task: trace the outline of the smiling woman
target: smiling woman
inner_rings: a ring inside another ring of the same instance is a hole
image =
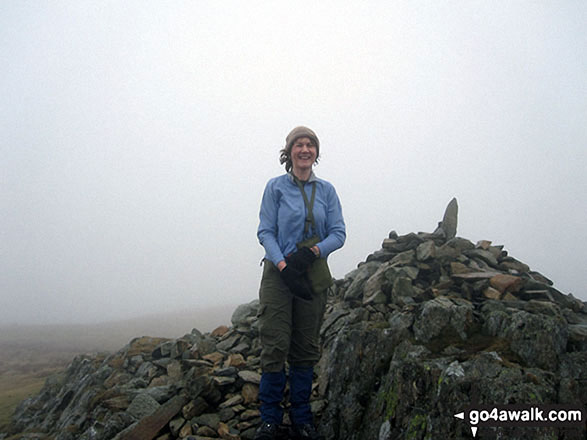
[[[307,137],[303,137],[297,139],[294,143],[291,150],[291,157],[293,170],[294,174],[300,178],[300,180],[307,180],[310,176],[313,164],[317,161],[317,147],[311,139]]]
[[[280,152],[280,163],[285,164],[285,168],[288,173],[297,165],[299,173],[303,169],[305,174],[310,170],[314,164],[318,162],[320,156],[319,151],[319,142],[318,138],[314,132],[306,127],[299,126],[293,129],[286,139],[286,146]],[[294,155],[297,159],[302,157],[302,152],[306,162],[294,164]],[[301,180],[307,180],[307,178]]]
[[[259,330],[262,344],[261,363],[263,372],[259,392],[262,423],[255,436],[255,440],[271,440],[277,438],[282,429],[283,411],[281,405],[287,380],[285,368],[289,363],[290,405],[290,418],[292,422],[292,437],[298,439],[322,439],[314,427],[309,401],[312,386],[313,368],[320,355],[319,333],[326,304],[326,292],[333,281],[325,261],[328,255],[344,245],[346,233],[340,202],[333,187],[330,183],[316,177],[312,169],[319,155],[319,139],[313,130],[301,126],[293,129],[286,138],[286,145],[281,151],[280,160],[285,166],[287,174],[271,179],[265,189],[261,206],[258,238],[266,252],[260,289]]]

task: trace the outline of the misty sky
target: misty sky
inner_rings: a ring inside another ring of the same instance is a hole
[[[329,258],[334,276],[341,278],[380,246],[392,229],[401,234],[434,230],[452,196],[456,196],[460,206],[458,235],[476,241],[487,238],[553,280],[558,289],[587,301],[587,175],[587,1],[538,1],[188,1],[39,1],[3,0],[0,11],[0,323],[94,322],[217,304],[235,305],[257,298],[263,251],[256,238],[261,194],[268,179],[283,173],[277,156],[291,127],[303,124],[315,129],[320,139],[322,159],[314,172],[335,185],[343,206],[348,236],[346,245]]]

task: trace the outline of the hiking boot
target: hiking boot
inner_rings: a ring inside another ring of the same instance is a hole
[[[254,440],[276,440],[280,438],[280,428],[278,424],[269,423],[263,422],[256,431],[255,435]]]
[[[308,423],[309,424],[305,424],[293,425],[291,432],[291,438],[295,440],[324,440],[323,436],[319,434],[313,425]]]

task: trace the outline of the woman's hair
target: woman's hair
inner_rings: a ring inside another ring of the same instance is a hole
[[[285,147],[280,150],[280,164],[285,164],[285,169],[287,173],[291,172],[293,165],[291,158],[291,150],[295,141],[299,138],[303,137],[307,137],[313,141],[316,146],[317,152],[315,163],[318,163],[319,157],[320,157],[319,140],[317,136],[314,131],[309,128],[302,126],[298,126],[291,131],[286,138],[286,143]]]

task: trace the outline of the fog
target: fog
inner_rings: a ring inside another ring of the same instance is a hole
[[[458,235],[474,241],[486,239],[505,246],[508,253],[553,280],[558,289],[587,301],[587,230],[587,81],[587,3],[583,1],[330,1],[318,2],[212,1],[65,1],[45,2],[6,0],[0,3],[0,323],[88,323],[219,305],[230,307],[257,298],[263,252],[256,236],[261,195],[268,179],[284,172],[277,158],[287,133],[297,124],[312,127],[320,137],[322,157],[315,174],[333,183],[340,197],[347,226],[347,244],[328,258],[334,277],[341,278],[379,247],[392,229],[401,234],[434,230],[452,196],[457,197],[460,209]]]

